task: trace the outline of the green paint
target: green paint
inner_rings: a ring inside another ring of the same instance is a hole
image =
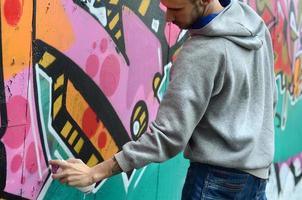
[[[287,108],[287,119],[285,129],[282,131],[280,127],[275,126],[275,154],[274,162],[283,162],[294,156],[298,154],[302,151],[302,142],[301,137],[302,129],[302,125],[299,121],[301,116],[302,110],[302,101],[298,101],[295,105],[291,105],[289,95],[288,95],[287,99],[288,103]],[[277,111],[282,117],[282,110],[283,98],[285,93],[281,94],[279,89],[278,100]],[[276,117],[275,122],[276,126],[280,123]],[[280,81],[277,81],[278,89],[280,85]]]

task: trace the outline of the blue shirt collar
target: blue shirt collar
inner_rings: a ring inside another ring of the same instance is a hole
[[[202,17],[198,18],[191,26],[190,29],[199,29],[205,26],[206,25],[216,17],[219,13],[212,13],[212,14]],[[230,4],[231,0],[219,0],[220,4],[224,7],[228,6]]]
[[[199,17],[191,26],[190,29],[199,29],[205,26],[206,25],[216,17],[219,13],[213,13],[211,14],[203,17]]]
[[[224,7],[228,6],[230,4],[231,0],[219,0],[220,4]]]

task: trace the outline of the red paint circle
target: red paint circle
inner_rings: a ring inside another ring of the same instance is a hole
[[[94,77],[96,75],[99,68],[99,61],[98,56],[97,56],[94,54],[93,54],[89,56],[86,61],[86,71],[88,74],[89,75],[92,77]]]
[[[25,166],[27,170],[30,174],[36,173],[37,169],[38,169],[37,164],[37,160],[36,155],[34,142],[32,142],[27,149],[25,161]]]
[[[3,137],[3,141],[8,147],[16,149],[20,147],[24,142],[25,138],[27,137],[31,121],[30,120],[30,116],[29,109],[27,109],[27,107],[28,103],[26,99],[21,96],[17,95],[12,97],[11,97],[7,103],[8,119],[8,127],[4,136]],[[27,124],[28,125],[23,125],[23,124]],[[27,112],[27,116],[25,116],[26,114]]]
[[[24,143],[24,139],[26,138],[28,131],[25,126],[17,126],[13,127],[10,127],[7,129],[5,134],[3,138],[3,143],[9,147],[14,149],[18,149]]]
[[[95,113],[91,108],[87,108],[83,115],[82,124],[83,130],[86,134],[88,138],[92,138],[96,133],[96,129],[97,131],[99,121]]]
[[[100,149],[104,148],[107,142],[107,136],[105,132],[106,131],[101,131],[101,132],[98,137],[98,146]]]
[[[19,0],[6,0],[4,3],[4,15],[6,20],[8,24],[12,26],[16,26],[20,20],[22,13],[21,4]]]
[[[12,159],[11,163],[10,167],[11,165],[11,170],[14,174],[16,172],[20,169],[22,162],[22,156],[20,155],[15,155]]]
[[[114,94],[115,90],[116,90],[119,83],[120,75],[120,66],[119,61],[114,55],[110,55],[106,57],[102,65],[101,71],[100,74],[100,85],[102,90],[105,94],[106,96],[110,96]]]
[[[100,51],[103,53],[107,50],[108,46],[108,40],[104,38],[104,39],[101,40],[100,47]]]
[[[26,124],[24,123],[30,124],[30,118],[28,106],[28,101],[23,97],[19,95],[18,95],[11,97],[7,103],[8,116],[8,120],[9,126],[12,126],[22,124]],[[25,116],[26,112],[29,115]]]

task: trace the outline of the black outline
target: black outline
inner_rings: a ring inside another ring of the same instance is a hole
[[[90,147],[94,146],[86,135],[75,122],[67,111],[65,106],[66,104],[66,94],[67,80],[71,81],[74,87],[78,90],[94,112],[108,130],[120,151],[122,146],[130,140],[127,132],[117,114],[112,106],[100,89],[85,73],[82,69],[75,64],[72,60],[51,46],[40,40],[36,40],[33,42],[35,51],[34,55],[33,64],[38,63],[45,51],[53,55],[57,58],[48,68],[40,68],[54,80],[55,80],[64,73],[64,87],[52,92],[52,100],[56,99],[57,96],[63,94],[63,106],[52,123],[57,132],[60,132],[62,128],[65,124],[67,119],[71,123],[73,128],[76,128],[78,132],[85,141],[83,148],[79,154],[75,153],[66,139],[62,138],[65,143],[76,156],[81,158],[85,163],[85,160],[89,159],[88,154],[93,153],[100,161],[104,160],[96,149]],[[34,91],[38,91],[36,87]],[[38,102],[38,98],[37,96],[36,102]],[[36,108],[39,108],[38,104]]]

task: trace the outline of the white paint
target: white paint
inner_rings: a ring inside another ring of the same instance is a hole
[[[272,165],[271,170],[269,180],[266,187],[266,195],[268,200],[277,200],[278,198],[278,189],[276,176],[275,167],[273,166]]]
[[[157,20],[153,19],[152,22],[152,28],[157,34],[159,27],[159,23],[160,25],[159,20]]]
[[[53,179],[50,175],[49,177],[46,181],[44,185],[37,198],[37,200],[43,200],[53,180]]]
[[[159,66],[161,69],[162,65],[162,52],[161,47],[158,47],[157,51],[158,55],[158,60]]]
[[[52,119],[51,115],[52,105],[53,104],[50,104],[48,116],[48,120],[49,119],[47,123],[48,127],[47,127],[49,131],[54,137],[57,141],[68,156],[69,157],[74,157],[72,153],[59,136],[59,132],[58,134],[53,128],[51,124],[52,123],[50,119]],[[42,126],[44,143],[47,154],[47,159],[52,159],[51,155],[49,151],[49,148],[47,140],[46,129],[44,126],[44,119],[42,113],[42,103],[40,98],[38,98],[39,100],[39,105],[40,113],[39,111]],[[41,91],[40,85],[38,84],[39,82],[39,75],[42,75],[49,83],[49,85],[52,85],[52,79],[42,70],[40,68],[38,64],[36,64],[37,77],[38,83],[37,82],[38,90],[39,91]],[[51,90],[49,90],[49,102],[50,102],[53,100],[51,99],[52,95]]]
[[[96,188],[91,191],[92,193],[96,193],[103,185],[107,180],[108,179],[103,179],[100,184],[96,187],[94,187]]]
[[[182,30],[179,35],[177,41],[178,42],[186,35],[187,31],[188,30]]]
[[[302,198],[302,180],[296,185],[295,186],[294,176],[291,171],[287,164],[283,164],[279,172],[279,177],[281,186],[281,190],[280,194],[278,194],[278,190],[276,174],[274,167],[271,168],[271,172],[267,186],[266,191],[267,199],[270,200],[301,200]]]
[[[95,2],[95,0],[91,0],[89,1],[85,0],[81,0],[81,2],[83,2],[88,8],[90,13],[93,14],[104,27],[108,24],[107,23],[106,8],[104,7],[96,8],[93,6]]]
[[[292,174],[288,165],[284,164],[281,168],[279,172],[280,180],[281,190],[279,198],[282,199],[293,199],[289,197],[291,196],[293,192],[295,187],[294,178],[293,174]]]
[[[137,179],[134,184],[134,190],[136,188],[142,177],[147,167],[146,165],[145,168],[144,166],[140,173]]]
[[[135,136],[137,136],[139,131],[140,126],[138,121],[135,121],[133,125],[133,132]]]
[[[56,158],[56,159],[63,160],[63,158],[60,154],[58,150],[56,150],[55,149],[54,154]]]
[[[294,33],[297,38],[298,38],[299,34],[298,30],[297,29],[296,20],[293,12],[290,12],[290,25],[291,29]]]
[[[46,129],[44,125],[45,124],[44,119],[42,113],[42,103],[40,97],[38,96],[38,100],[39,110],[41,125],[42,129],[42,133],[45,147],[47,159],[51,158],[49,150],[48,142],[47,141],[47,137],[45,137]],[[36,76],[38,92],[38,95],[41,90],[40,85],[40,75],[41,75],[47,80],[48,80],[51,84],[52,80],[48,78],[48,77],[40,68],[38,64],[35,65],[36,73],[37,74]],[[49,95],[51,96],[51,90]]]
[[[34,123],[36,120],[34,118],[35,114],[33,110],[34,99],[33,96],[31,83],[29,80],[29,85],[28,94],[30,102],[29,108],[31,121],[32,123],[31,128],[31,132],[33,136],[35,149],[37,163],[38,167],[39,181],[42,181],[43,177],[42,176],[42,171],[40,157],[38,146],[38,141],[36,133],[36,129],[37,128],[33,127]]]
[[[137,170],[135,169],[134,169],[130,177],[130,178],[129,180],[127,174],[123,172],[124,173],[121,173],[124,185],[125,192],[128,193],[128,189],[131,182],[133,178],[133,177],[135,174]]]
[[[301,162],[299,158],[296,158],[293,162],[294,169],[295,173],[295,175],[297,178],[300,174],[301,175],[302,172],[301,167]]]
[[[95,16],[105,28],[106,24],[107,26],[107,24],[106,8],[104,7],[97,8],[91,7],[90,7],[90,12],[95,15]]]

